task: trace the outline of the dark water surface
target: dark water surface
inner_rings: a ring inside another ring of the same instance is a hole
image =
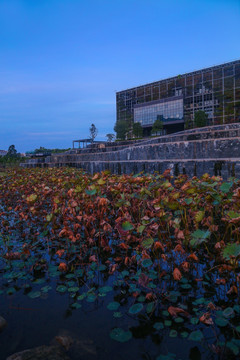
[[[99,359],[103,360],[112,359],[126,359],[130,360],[139,359],[155,359],[161,354],[168,354],[168,352],[176,354],[176,359],[210,359],[215,357],[208,349],[201,346],[199,342],[189,341],[180,337],[172,338],[168,336],[168,328],[157,331],[152,326],[156,320],[142,321],[137,317],[128,316],[126,305],[121,306],[121,312],[127,311],[123,317],[118,319],[113,317],[113,311],[108,310],[106,305],[113,300],[113,295],[107,295],[90,304],[85,299],[80,302],[82,307],[74,310],[71,305],[74,301],[70,298],[68,293],[64,294],[55,293],[55,289],[57,280],[53,279],[47,283],[53,288],[49,292],[43,293],[39,298],[31,299],[21,290],[11,295],[1,295],[1,315],[7,320],[8,325],[0,334],[0,340],[1,346],[0,359],[4,360],[8,356],[19,351],[50,343],[56,335],[66,334],[79,341],[79,354],[69,353],[72,359]],[[112,340],[109,335],[110,331],[116,327],[120,327],[126,330],[130,329],[133,335],[132,339],[123,343]],[[184,329],[183,324],[176,324],[175,328],[180,332]],[[41,289],[44,284],[35,285],[35,290]],[[206,327],[204,326],[206,335]]]

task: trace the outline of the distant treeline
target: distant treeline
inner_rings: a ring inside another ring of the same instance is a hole
[[[57,149],[59,148],[53,149],[48,149],[44,147],[40,147],[40,148],[33,150],[35,151],[30,151],[26,152],[26,156],[29,155],[40,154],[44,153],[43,154],[51,153],[51,154],[64,152],[68,150],[70,150],[70,148],[66,149]]]

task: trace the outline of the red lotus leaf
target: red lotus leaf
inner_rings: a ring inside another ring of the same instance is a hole
[[[232,285],[227,293],[228,295],[233,294],[238,294],[238,290],[236,286],[234,285]]]
[[[150,259],[150,255],[146,253],[145,249],[143,252],[142,250],[142,259]]]
[[[213,325],[213,321],[211,317],[211,313],[210,312],[206,312],[208,313],[205,313],[199,318],[200,322],[201,322],[207,325]]]
[[[186,251],[182,248],[181,244],[177,244],[174,249],[174,251],[179,252],[182,254],[186,253],[184,252]]]
[[[148,276],[146,274],[142,273],[141,273],[138,280],[138,284],[144,287],[146,287],[150,280]]]
[[[128,250],[129,248],[129,247],[126,243],[123,243],[119,244],[119,247],[124,250]]]
[[[179,269],[177,268],[175,268],[173,272],[173,274],[174,280],[179,281],[180,279],[181,281],[182,275]]]
[[[63,272],[67,271],[67,264],[63,262],[61,262],[58,267],[59,270]]]
[[[71,207],[74,208],[78,206],[78,204],[74,199],[71,203]]]
[[[110,267],[109,274],[113,274],[117,269],[118,268],[118,264],[116,264],[112,265],[114,264],[110,265]]]
[[[98,203],[99,206],[106,206],[108,204],[109,200],[105,198],[99,198]]]
[[[177,230],[175,235],[177,239],[185,240],[183,239],[185,239],[184,232],[182,230],[178,230],[178,232]]]
[[[226,279],[218,279],[220,278],[216,279],[216,284],[221,285],[225,285],[226,283]]]
[[[11,260],[16,260],[20,259],[21,255],[21,253],[19,252],[9,252],[7,253],[6,253],[4,257],[6,258],[4,259]]]
[[[177,307],[170,306],[168,309],[168,311],[172,317],[176,317],[179,315],[177,314],[182,314],[186,316],[189,316],[189,313],[181,308]]]
[[[66,228],[65,228],[61,230],[58,235],[60,237],[64,236],[67,232]]]
[[[154,243],[154,249],[155,251],[159,251],[160,250],[164,252],[164,248],[162,244],[160,244],[162,243],[158,241]]]
[[[124,262],[125,265],[127,266],[131,264],[131,259],[129,257],[125,257]]]
[[[198,262],[199,260],[197,256],[196,257],[195,253],[190,254],[187,258],[188,260],[192,260]]]
[[[150,292],[151,293],[146,294],[145,299],[149,301],[156,300],[156,295],[154,293]]]
[[[190,267],[190,264],[186,261],[182,263],[181,266],[184,271],[184,272],[188,272]]]
[[[165,261],[167,261],[167,256],[165,254],[161,254],[161,258]]]
[[[211,302],[210,302],[207,307],[208,308],[212,310],[217,310],[217,307]]]
[[[62,257],[63,253],[64,255],[65,250],[63,249],[56,251],[56,255],[59,255],[57,256]]]
[[[97,260],[96,255],[93,255],[89,257],[89,262],[97,262]]]
[[[133,292],[132,295],[134,298],[135,298],[139,296],[139,293],[137,292]]]

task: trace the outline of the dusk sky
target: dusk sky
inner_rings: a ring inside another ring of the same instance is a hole
[[[235,60],[240,58],[240,0],[10,0],[0,0],[0,150],[7,150],[10,144],[14,144],[20,153],[43,146],[47,148],[71,148],[72,140],[89,137],[89,127],[93,122],[100,131],[96,140],[106,140],[105,135],[113,132],[116,117],[115,92],[135,86],[222,63]]]

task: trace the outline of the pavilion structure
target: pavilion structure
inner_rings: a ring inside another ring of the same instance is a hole
[[[78,144],[78,148],[77,146],[78,149],[82,148],[86,148],[87,146],[88,145],[93,143],[93,140],[89,138],[88,139],[84,139],[76,140],[73,141],[73,149],[76,149],[75,144]]]

